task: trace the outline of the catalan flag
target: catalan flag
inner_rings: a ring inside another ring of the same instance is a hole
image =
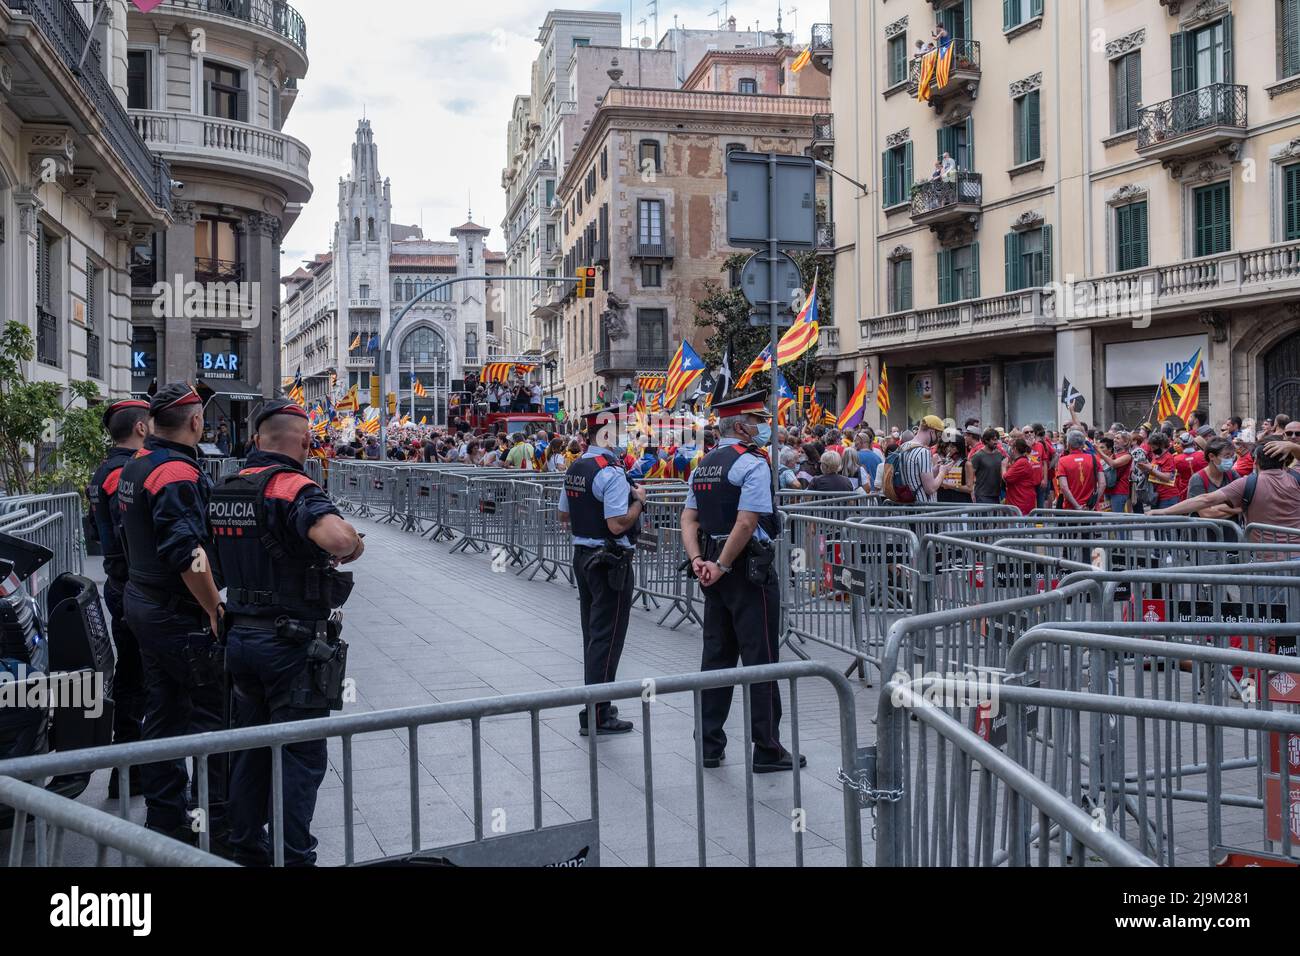
[[[427,416],[422,416],[422,417],[419,424],[423,426],[427,425]]]
[[[888,377],[887,364],[882,361],[879,385],[877,389],[877,406],[883,417],[887,418],[891,409],[891,403],[889,391],[889,381]]]
[[[777,367],[788,365],[799,359],[817,344],[819,335],[818,285],[820,280],[817,276],[800,312],[791,328],[784,334],[778,344],[777,355]],[[743,390],[758,371],[769,371],[772,367],[770,345],[759,354],[736,383],[736,390]]]
[[[413,372],[411,377],[412,391],[415,396],[421,398],[426,398],[428,394],[426,389]]]
[[[359,385],[353,385],[345,396],[336,403],[335,408],[335,413],[340,413],[345,412],[354,414],[358,411],[360,406],[359,391]]]
[[[703,360],[688,342],[683,341],[669,365],[664,393],[664,408],[671,410],[676,408],[683,393],[705,370],[706,366]]]
[[[868,384],[868,377],[865,370],[847,406],[836,422],[839,429],[854,428],[863,424],[867,406]]]
[[[1162,423],[1177,415],[1178,403],[1173,391],[1166,378],[1162,377],[1158,390],[1157,401],[1157,420]]]
[[[649,374],[639,376],[638,381],[638,388],[645,392],[661,391],[667,383],[667,376],[663,374]]]
[[[955,55],[955,44],[951,38],[947,38],[940,46],[937,52],[933,84],[933,89],[937,91],[947,86],[951,77],[951,73]]]
[[[775,373],[774,380],[778,397],[778,425],[788,425],[787,417],[789,412],[795,404],[795,395],[788,384],[785,378],[778,369]]]
[[[751,380],[758,372],[770,369],[771,365],[771,350],[769,344],[742,374],[735,384],[734,389],[742,393]]]
[[[349,346],[349,351],[354,351],[362,346],[362,337],[360,332],[357,332],[354,337]]]
[[[1201,350],[1199,348],[1170,385],[1174,391],[1177,402],[1176,415],[1185,424],[1189,423],[1191,415],[1199,408],[1201,386],[1204,370]]]
[[[812,56],[811,51],[811,46],[803,50],[791,65],[790,69],[792,73],[798,73],[810,64]]]
[[[289,390],[288,395],[295,403],[301,406],[305,406],[305,395],[301,371],[299,366],[293,379],[292,386]]]
[[[486,383],[508,383],[512,374],[524,376],[530,374],[537,369],[537,365],[505,362],[498,362],[485,364],[481,376],[481,380]]]

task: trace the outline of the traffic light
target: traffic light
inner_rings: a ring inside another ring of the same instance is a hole
[[[380,383],[378,375],[372,375],[370,383],[370,399],[369,403],[371,407],[379,408],[380,402]]]
[[[585,267],[577,269],[578,284],[577,282],[576,296],[580,299],[589,299],[594,297],[598,273],[598,269],[594,267]]]
[[[397,408],[397,394],[393,392],[389,392],[387,396],[387,403],[388,413],[390,417],[396,414]]]

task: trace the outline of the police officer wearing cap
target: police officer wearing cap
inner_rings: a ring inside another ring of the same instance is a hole
[[[635,588],[633,556],[645,499],[644,487],[633,488],[624,469],[620,428],[627,420],[626,407],[620,406],[587,415],[588,450],[565,471],[565,487],[559,505],[561,523],[572,532],[574,550],[573,569],[579,592],[584,654],[584,684],[589,685],[614,682],[626,635]],[[621,734],[632,731],[633,723],[618,718],[617,708],[607,701],[596,705],[596,731],[598,735]],[[580,735],[589,735],[587,709],[579,713]]]
[[[143,664],[146,701],[142,739],[150,740],[223,729],[225,722],[219,635],[222,610],[212,563],[212,545],[207,514],[211,484],[198,464],[196,447],[204,430],[203,402],[190,385],[173,383],[156,392],[148,407],[153,429],[139,455],[123,466],[116,489],[129,571],[124,600],[127,622],[138,640]],[[185,761],[179,759],[141,767],[147,827],[191,843],[205,826],[219,846],[225,834],[225,760],[209,760],[210,820],[190,819],[190,781]]]
[[[702,671],[735,668],[739,659],[746,667],[775,663],[779,660],[780,585],[773,565],[779,526],[773,499],[773,475],[766,449],[772,441],[771,415],[766,406],[766,390],[714,404],[720,435],[719,445],[695,467],[681,522],[682,539],[693,572],[703,587],[704,600]],[[751,687],[751,723],[754,773],[768,773],[793,770],[793,757],[780,743],[779,730],[782,708],[777,684],[768,681]],[[716,769],[724,759],[727,738],[724,727],[733,700],[732,686],[702,691],[703,766]]]
[[[87,489],[92,515],[101,545],[106,582],[103,596],[110,616],[115,654],[113,683],[114,717],[114,741],[121,744],[140,740],[144,708],[143,668],[138,643],[125,618],[124,593],[128,577],[127,564],[121,538],[121,524],[117,495],[122,469],[143,447],[148,434],[149,402],[137,400],[125,400],[110,404],[103,414],[103,424],[114,446],[94,473]],[[110,798],[118,797],[118,772],[115,767],[110,774],[108,792]],[[131,769],[131,792],[140,793],[139,767]]]
[[[335,611],[344,604],[352,588],[351,574],[337,572],[334,566],[358,560],[365,548],[359,535],[303,469],[311,444],[307,411],[289,400],[269,400],[254,418],[254,448],[243,469],[214,489],[209,512],[227,592],[226,666],[233,685],[236,727],[324,717],[340,706],[347,645],[339,641],[340,623]],[[318,791],[327,770],[327,743],[322,739],[286,745],[282,751],[284,861],[287,866],[315,865],[317,839],[309,833]],[[233,755],[231,771],[230,840],[237,863],[263,866],[271,862],[267,830],[271,793],[271,755],[262,748]]]

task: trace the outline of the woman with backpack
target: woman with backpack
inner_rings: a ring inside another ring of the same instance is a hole
[[[1111,512],[1120,514],[1128,512],[1132,490],[1132,475],[1134,460],[1130,450],[1130,436],[1123,432],[1118,432],[1111,438],[1102,438],[1097,444],[1097,452],[1104,465],[1103,473]]]

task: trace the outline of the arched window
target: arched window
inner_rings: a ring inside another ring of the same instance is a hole
[[[360,231],[361,227],[360,222],[360,217],[355,217],[353,224],[353,241],[360,241],[361,236]]]
[[[410,279],[405,280],[405,300],[409,301],[414,298],[415,292],[415,287],[414,282]]]
[[[472,363],[478,361],[478,338],[477,334],[473,329],[466,332],[466,361]]]
[[[371,241],[376,241],[375,222],[374,218],[368,218],[367,223],[367,229],[368,239]]]
[[[446,347],[444,339],[438,331],[426,326],[415,330],[404,339],[400,351],[400,360],[402,367],[407,367],[413,360],[416,364],[425,365],[437,364],[446,360]]]
[[[403,285],[402,280],[398,279],[394,281],[394,300],[399,302],[404,301],[403,294]]]

